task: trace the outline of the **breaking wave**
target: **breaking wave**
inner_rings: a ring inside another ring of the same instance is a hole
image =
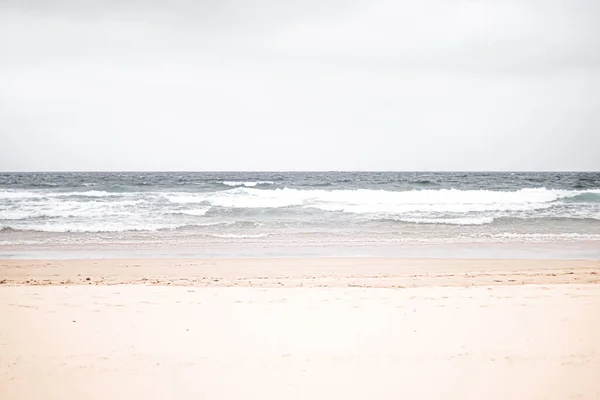
[[[537,210],[551,208],[560,200],[567,199],[571,202],[586,202],[600,197],[600,190],[578,191],[539,189],[523,189],[516,191],[461,190],[450,189],[430,190],[393,191],[364,189],[352,190],[304,190],[287,188],[271,190],[242,187],[220,192],[173,194],[165,196],[172,203],[205,203],[209,205],[227,208],[272,208],[295,207],[314,208],[326,211],[337,211],[361,214],[376,213],[385,213],[401,215],[408,212],[450,212],[457,213],[495,211],[518,211]]]
[[[475,226],[492,224],[499,219],[531,220],[536,218],[551,222],[553,218],[569,218],[581,221],[600,221],[600,189],[578,190],[564,190],[541,188],[527,188],[513,191],[438,189],[416,189],[403,191],[376,189],[347,189],[339,190],[255,187],[261,185],[274,185],[269,181],[223,181],[232,187],[226,190],[200,191],[153,191],[115,192],[94,190],[65,192],[25,190],[0,190],[0,228],[5,233],[12,230],[50,232],[112,232],[169,230],[211,224],[229,224],[243,221],[270,224],[273,228],[321,224],[326,229],[353,222],[390,220],[415,225],[470,225]]]
[[[246,187],[255,187],[261,185],[274,185],[275,183],[271,181],[256,181],[252,182],[252,181],[248,182],[230,181],[223,181],[222,184],[226,186],[235,187],[241,186]]]

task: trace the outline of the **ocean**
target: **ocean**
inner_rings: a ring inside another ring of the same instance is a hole
[[[523,248],[545,245],[558,249],[574,244],[585,244],[587,251],[600,252],[600,172],[556,173],[394,172],[99,172],[95,173],[0,173],[0,255],[11,256],[39,251],[102,251],[108,249],[143,252],[160,250],[161,254],[218,255],[285,255],[297,249],[319,249],[319,254],[329,254],[327,249],[370,249],[405,250],[420,245],[448,248],[453,245],[476,247],[503,244],[519,245]]]

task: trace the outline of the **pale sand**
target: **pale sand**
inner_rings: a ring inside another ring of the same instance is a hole
[[[122,260],[0,260],[0,285],[45,285],[110,284],[148,284],[198,286],[304,287],[383,287],[464,286],[580,283],[600,283],[600,260],[512,260],[434,259],[356,258],[292,258],[288,259],[266,258],[234,259],[144,259]]]
[[[347,259],[237,260],[160,260],[0,261],[0,334],[0,399],[15,399],[366,399],[600,399],[600,263],[596,261],[529,261]]]

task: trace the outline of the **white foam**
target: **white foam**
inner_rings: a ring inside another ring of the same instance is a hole
[[[90,222],[73,222],[37,224],[28,224],[22,227],[18,226],[11,227],[18,230],[24,230],[37,232],[60,233],[100,233],[104,232],[109,233],[139,231],[155,231],[171,229],[176,229],[185,225],[179,224],[141,223],[109,221],[98,221],[94,223]]]
[[[42,192],[36,193],[37,192],[22,191],[6,190],[4,191],[0,191],[0,199],[29,199],[34,198],[45,197],[46,193]]]
[[[205,216],[210,209],[210,207],[207,207],[203,208],[196,209],[182,210],[178,210],[172,213],[176,214],[180,214],[194,216]]]
[[[397,220],[403,222],[421,224],[431,224],[454,225],[481,225],[490,224],[494,222],[494,217],[465,217],[463,218],[398,218]]]
[[[119,193],[103,191],[91,190],[92,191],[76,192],[53,193],[49,196],[64,197],[78,196],[85,197],[118,197],[127,196],[131,193]]]
[[[83,201],[63,200],[55,198],[50,198],[43,201],[22,201],[18,207],[13,206],[5,209],[0,209],[0,220],[23,220],[41,218],[103,218],[110,216],[130,217],[139,213],[139,207],[143,204],[147,204],[146,200],[128,200],[116,202],[88,201]]]
[[[172,203],[186,204],[191,203],[201,203],[206,201],[206,196],[201,194],[195,195],[196,194],[178,193],[171,193],[163,195],[166,199]]]
[[[576,241],[585,240],[596,241],[600,240],[600,234],[592,234],[570,233],[554,233],[550,234],[538,233],[501,233],[497,234],[493,234],[486,237],[497,239],[507,239],[529,241],[539,241],[558,240],[565,241],[572,240]]]
[[[260,185],[274,185],[274,182],[270,181],[259,181],[251,182],[253,181],[248,182],[232,181],[226,181],[222,182],[223,185],[235,187],[239,186],[250,187],[254,187]]]
[[[303,191],[298,191],[294,189],[287,189],[265,190],[246,188],[238,188],[225,191],[212,193],[205,196],[205,201],[215,206],[230,208],[279,208],[299,205],[303,204],[304,198]]]
[[[573,191],[538,189],[525,189],[509,192],[478,190],[457,190],[453,189],[400,191],[370,190],[366,189],[352,190],[310,190],[288,189],[264,190],[249,188],[237,188],[231,190],[177,199],[181,201],[207,202],[216,206],[232,208],[275,208],[299,206],[327,211],[336,211],[360,214],[381,214],[400,215],[413,212],[459,213],[493,211],[517,211],[538,210],[552,207],[554,202],[561,199],[575,196],[583,192]]]
[[[64,192],[33,191],[6,190],[4,191],[0,191],[0,199],[23,199],[50,198],[73,197],[128,197],[136,194],[134,193],[121,193],[102,191],[94,190],[86,191]]]

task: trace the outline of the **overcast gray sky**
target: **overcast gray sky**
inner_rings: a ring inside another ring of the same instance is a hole
[[[0,170],[600,170],[600,1],[594,0],[345,0],[270,1],[266,0],[131,0],[0,0]]]

